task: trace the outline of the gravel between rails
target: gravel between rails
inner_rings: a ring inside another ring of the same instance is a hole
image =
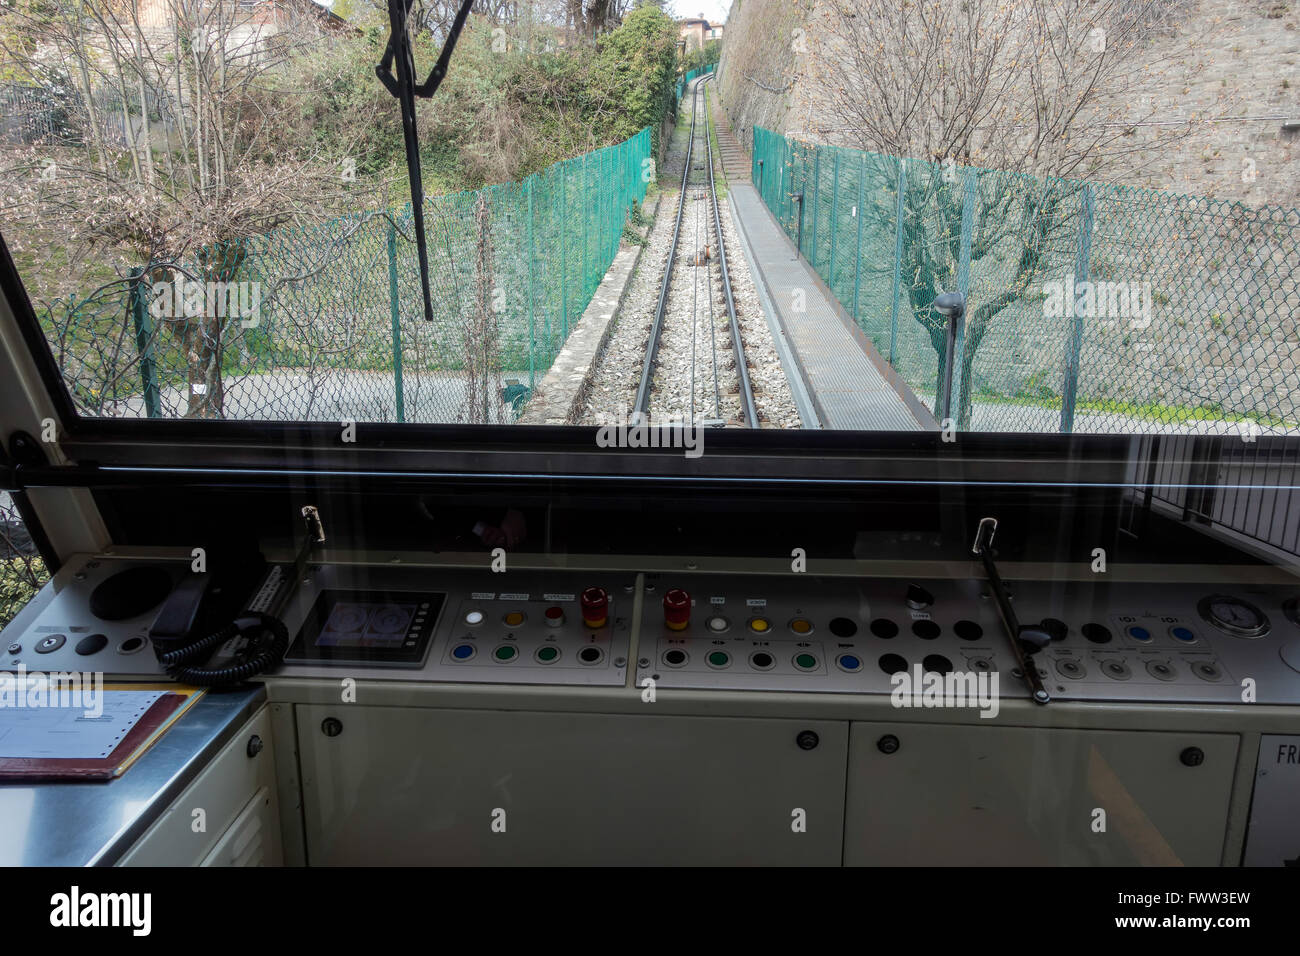
[[[670,288],[650,401],[651,423],[669,416],[688,418],[691,412],[690,369],[696,366],[695,421],[719,418],[729,426],[743,426],[738,379],[721,276],[705,170],[692,171],[700,181],[689,184],[675,272]],[[604,352],[593,375],[578,422],[588,425],[627,418],[632,410],[671,240],[679,193],[665,190],[640,261]],[[719,204],[734,303],[761,427],[798,428],[802,426],[732,221],[728,203],[722,198]],[[664,169],[681,168],[688,130],[678,127]],[[702,112],[697,127],[696,165],[702,164],[704,121]],[[693,265],[697,254],[697,246],[709,245],[711,254],[707,266]],[[714,363],[715,344],[718,388],[721,394],[715,410]],[[712,296],[712,324],[708,312]]]

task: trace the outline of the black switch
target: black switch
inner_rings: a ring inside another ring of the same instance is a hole
[[[1049,634],[1053,642],[1059,642],[1065,640],[1068,635],[1068,625],[1060,619],[1050,618],[1044,618],[1041,622],[1041,628]]]
[[[1023,650],[1027,653],[1032,654],[1048,646],[1052,640],[1051,634],[1040,626],[1021,625],[1018,635],[1018,640]]]
[[[108,639],[106,635],[102,634],[91,634],[79,641],[75,647],[75,650],[78,655],[87,656],[97,653],[105,647],[108,643]]]
[[[925,589],[915,584],[910,584],[907,589],[906,598],[906,603],[908,607],[914,610],[921,610],[931,606],[934,602],[933,595]]]

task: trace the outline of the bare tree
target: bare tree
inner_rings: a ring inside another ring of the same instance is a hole
[[[1183,134],[1178,126],[1157,127],[1156,139],[1134,135],[1142,119],[1123,98],[1164,65],[1150,60],[1148,40],[1187,4],[1184,0],[964,0],[960,3],[900,2],[895,0],[828,0],[811,33],[812,75],[819,77],[817,104],[825,114],[844,118],[844,125],[828,131],[837,140],[878,154],[929,161],[910,166],[903,202],[903,276],[913,319],[926,329],[942,367],[946,330],[931,306],[938,292],[955,287],[967,177],[961,167],[972,165],[1045,178],[1030,180],[1012,175],[977,177],[979,216],[969,245],[972,267],[993,254],[1010,264],[1003,287],[983,296],[968,315],[961,361],[960,427],[969,426],[972,361],[992,321],[1042,277],[1053,242],[1072,229],[1078,186],[1062,181],[1066,177],[1102,178],[1110,171],[1155,160],[1162,144]],[[895,220],[894,196],[877,195],[871,200],[881,221]]]
[[[357,201],[358,185],[345,174],[352,145],[346,140],[321,145],[312,138],[301,107],[306,90],[288,88],[285,67],[299,54],[328,41],[319,11],[307,0],[283,0],[246,11],[237,0],[54,0],[13,14],[20,25],[5,46],[6,57],[34,84],[65,76],[79,92],[81,149],[60,153],[55,176],[42,176],[51,161],[48,152],[10,168],[15,184],[6,200],[7,212],[22,221],[71,223],[71,239],[106,250],[129,250],[146,269],[144,283],[237,281],[255,237],[286,223],[311,221]],[[173,317],[169,324],[186,361],[189,417],[221,417],[223,410],[222,351],[240,327],[209,301],[200,316]]]

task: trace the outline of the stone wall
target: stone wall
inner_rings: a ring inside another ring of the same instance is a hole
[[[1113,116],[1149,117],[1169,130],[1190,122],[1190,133],[1175,143],[1137,151],[1134,163],[1112,167],[1103,178],[1118,183],[1249,203],[1300,206],[1300,0],[1193,0],[1186,12],[1151,42],[1148,57],[1154,64],[1143,87],[1117,93],[1097,102],[1097,114],[1109,122]],[[729,17],[719,72],[722,102],[738,134],[750,145],[749,131],[755,124],[812,141],[854,145],[835,129],[843,122],[818,105],[816,59],[818,36],[814,23],[827,12],[820,0],[736,0]],[[1154,138],[1151,123],[1136,128],[1137,141]]]

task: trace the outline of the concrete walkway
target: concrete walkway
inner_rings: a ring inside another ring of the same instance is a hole
[[[819,277],[796,250],[751,184],[731,181],[729,196],[732,214],[755,258],[755,280],[763,284],[823,428],[841,429],[905,431],[937,430],[939,424],[856,326]]]

